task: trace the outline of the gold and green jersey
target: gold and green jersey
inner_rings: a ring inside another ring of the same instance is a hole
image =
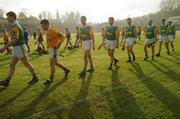
[[[125,37],[127,38],[132,37],[136,37],[135,28],[135,26],[133,25],[128,26],[130,25],[126,26],[125,31]]]
[[[15,44],[14,42],[13,46],[17,46],[20,45],[25,44],[24,31],[20,24],[16,21],[12,26],[11,28],[11,32],[10,33],[11,39],[15,40]]]
[[[175,28],[173,24],[169,25],[168,26],[168,35],[173,35],[174,37],[175,33]]]
[[[160,27],[160,30],[159,28],[160,35],[167,36],[168,34],[168,26],[167,25],[163,25],[163,23]]]
[[[155,32],[156,26],[153,25],[149,26],[149,25],[145,27],[146,33],[146,38],[149,39],[155,38]]]
[[[89,40],[91,39],[89,31],[91,27],[88,25],[86,25],[80,28],[80,38],[82,41]]]
[[[107,26],[105,29],[105,38],[108,40],[116,40],[116,30],[119,28],[116,26]]]

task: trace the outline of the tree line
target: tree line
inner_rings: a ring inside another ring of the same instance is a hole
[[[71,32],[75,32],[75,27],[80,26],[80,13],[78,12],[70,11],[72,12],[67,12],[64,14],[60,15],[59,11],[57,9],[55,17],[53,17],[52,13],[48,11],[43,11],[39,13],[38,17],[32,16],[29,10],[24,8],[18,13],[18,22],[19,20],[21,24],[32,33],[32,32],[36,31],[37,28],[40,27],[40,20],[42,19],[46,19],[50,20],[51,24],[59,29],[61,29],[63,32],[66,27],[68,27],[69,28]],[[140,17],[136,17],[132,18],[135,26],[139,26],[142,28],[146,25],[147,21],[149,18],[153,19],[155,25],[159,25],[161,21],[162,18],[168,19],[172,17],[176,17],[178,16],[180,17],[180,0],[162,0],[159,7],[161,9],[155,13],[151,13]],[[0,29],[5,28],[9,29],[9,25],[4,17],[6,12],[4,9],[0,8]],[[99,32],[101,28],[109,24],[106,22],[102,22],[104,23],[90,23],[93,28],[95,32]],[[121,20],[116,20],[115,24],[120,27],[120,28],[125,27],[125,19]],[[176,27],[176,29],[180,30],[180,18],[178,18],[177,19],[175,23]]]

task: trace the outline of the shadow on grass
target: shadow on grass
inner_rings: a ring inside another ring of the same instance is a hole
[[[170,55],[178,61],[180,61],[180,54],[178,55],[172,54]]]
[[[60,49],[60,54],[63,54],[66,50],[67,49]]]
[[[82,78],[81,85],[81,87],[79,93],[76,97],[71,109],[70,110],[69,115],[69,119],[94,119],[94,117],[93,113],[90,109],[90,105],[88,101],[87,100],[88,93],[90,84],[93,76],[93,73],[90,73],[86,81],[86,78]]]
[[[174,56],[179,56],[180,58],[180,52],[175,51],[176,52],[172,53],[170,54]]]
[[[163,64],[158,61],[154,61],[153,63],[150,62],[152,65],[153,66],[158,70],[160,71],[172,80],[175,81],[180,81],[180,74],[175,72],[174,69],[170,69],[169,67]],[[166,71],[162,70],[165,69],[166,69]],[[164,69],[161,68],[162,66],[163,68]]]
[[[156,97],[168,107],[171,111],[172,113],[173,111],[173,116],[178,119],[180,118],[180,98],[175,95],[169,91],[169,90],[164,87],[158,82],[154,79],[145,75],[142,69],[138,63],[134,63],[136,64],[132,64],[133,69],[129,70],[134,74],[140,79],[140,80],[152,93],[156,95]]]
[[[144,118],[144,114],[143,113],[140,109],[136,102],[136,101],[133,97],[133,95],[129,92],[127,87],[123,84],[120,81],[119,75],[118,72],[119,68],[117,65],[113,71],[112,69],[111,81],[112,79],[112,92],[107,92],[104,94],[107,99],[110,106],[111,111],[113,116],[113,119],[142,119]]]
[[[0,61],[0,62],[7,61],[8,59],[8,61],[12,58],[9,56],[1,56]]]
[[[35,110],[37,106],[41,101],[42,100],[46,97],[52,92],[59,86],[66,82],[67,81],[67,77],[64,77],[61,81],[51,87],[51,85],[46,85],[43,90],[30,104],[25,107],[27,108],[25,108],[21,111],[11,117],[11,118],[15,119],[19,119],[27,117],[30,117],[33,113]]]
[[[65,56],[69,56],[75,53],[78,49],[73,49],[71,50],[70,50],[68,54]]]
[[[180,66],[180,60],[175,60],[170,58],[164,57],[162,58],[166,60],[167,60],[176,64]]]
[[[2,88],[0,88],[0,93],[6,90],[8,88],[4,87]]]
[[[12,102],[17,98],[19,97],[29,89],[32,85],[29,85],[26,87],[16,95],[13,97],[4,102],[4,104],[0,105],[0,108],[3,108],[11,104],[11,102]]]
[[[33,53],[28,55],[30,59],[30,61],[35,60],[36,60],[44,55],[35,54],[35,52]]]
[[[60,110],[60,109],[56,110],[55,110],[48,115],[45,116],[47,117],[48,116],[55,115],[57,119],[64,119],[63,116],[63,109]],[[58,104],[54,103],[52,103],[48,105],[44,111],[48,110],[54,107],[57,107]],[[42,116],[42,118],[43,118],[43,117]]]
[[[1,66],[8,65],[9,67],[9,62],[5,62],[1,64],[0,65]]]
[[[6,55],[8,56],[1,56],[0,61],[0,66],[8,65],[11,60],[11,59],[10,55]]]

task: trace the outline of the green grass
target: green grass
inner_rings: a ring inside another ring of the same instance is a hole
[[[43,119],[59,119],[63,118],[68,119],[144,119],[142,118],[151,119],[180,119],[180,46],[180,32],[178,32],[175,43],[175,52],[171,52],[170,56],[167,55],[163,45],[162,56],[158,58],[155,58],[155,62],[144,62],[143,59],[144,54],[143,51],[143,41],[137,43],[134,49],[137,57],[137,61],[131,64],[124,62],[127,60],[127,56],[126,52],[119,49],[116,50],[116,56],[120,61],[117,67],[113,67],[113,71],[106,70],[107,66],[109,63],[109,58],[106,52],[103,48],[101,50],[97,50],[97,48],[101,41],[100,34],[96,34],[96,50],[92,54],[94,61],[95,72],[91,74],[87,73],[87,76],[83,79],[78,79],[78,73],[82,70],[83,62],[83,54],[82,49],[78,49],[71,51],[61,49],[60,51],[65,57],[60,57],[60,62],[72,70],[71,71],[67,79],[63,79],[65,73],[57,68],[54,82],[48,87],[44,86],[43,83],[49,76],[49,62],[48,55],[40,56],[34,55],[34,52],[29,53],[30,61],[34,66],[40,80],[37,84],[29,87],[26,83],[31,79],[31,75],[22,63],[18,63],[15,74],[12,79],[8,88],[0,87],[0,119]],[[10,56],[2,54],[0,54],[0,80],[3,80],[6,76],[8,69],[10,60]],[[31,46],[34,51],[33,43],[31,40]]]

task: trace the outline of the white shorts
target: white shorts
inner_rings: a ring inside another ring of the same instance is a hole
[[[19,45],[17,46],[13,46],[12,51],[12,57],[15,57],[19,59],[23,58],[26,54],[27,56],[26,46],[24,45]]]
[[[115,40],[106,40],[106,48],[109,49],[115,49]]]
[[[172,35],[168,35],[168,40],[172,42],[174,41],[174,36]]]
[[[126,46],[133,46],[135,42],[134,43],[134,38],[132,37],[128,38],[126,38],[126,43],[125,41]]]
[[[163,42],[167,43],[169,41],[167,36],[161,36],[160,34],[159,38],[159,42]]]
[[[155,43],[154,44],[155,40],[154,38],[151,39],[147,39],[147,37],[144,43],[146,45],[154,45]]]
[[[49,48],[48,50],[50,59],[56,58],[59,59],[59,48],[55,49],[53,48]]]
[[[86,41],[82,41],[82,46],[84,50],[91,50],[92,42],[92,40],[84,40]]]

